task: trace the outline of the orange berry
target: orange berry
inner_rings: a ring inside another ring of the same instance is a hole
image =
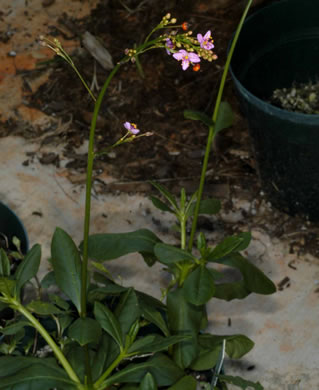
[[[196,72],[200,70],[200,66],[201,65],[197,64],[193,66],[193,71],[195,71]]]
[[[182,28],[185,32],[186,30],[187,32],[189,25],[187,22],[183,22],[182,24]]]

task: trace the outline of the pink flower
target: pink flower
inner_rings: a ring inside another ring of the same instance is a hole
[[[137,129],[137,125],[133,123],[127,122],[126,123],[125,121],[124,126],[128,131],[134,135],[138,134],[140,131],[141,130]]]
[[[185,71],[189,66],[191,64],[200,62],[200,57],[196,54],[192,52],[188,52],[185,50],[181,49],[176,53],[173,54],[173,56],[176,60],[181,61],[182,61],[182,69]]]
[[[197,39],[200,44],[201,48],[208,50],[210,50],[214,48],[214,46],[211,35],[211,30],[207,31],[205,35],[203,37],[201,34],[197,34]]]

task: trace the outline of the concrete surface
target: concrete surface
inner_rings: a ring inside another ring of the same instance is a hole
[[[319,380],[317,372],[319,365],[319,334],[316,330],[318,325],[318,307],[319,261],[311,256],[297,257],[288,253],[288,245],[277,239],[270,239],[266,232],[259,229],[252,229],[253,241],[247,251],[247,256],[268,275],[277,284],[287,276],[291,285],[271,296],[252,295],[242,301],[225,302],[213,300],[209,306],[210,330],[219,334],[244,333],[255,341],[256,347],[239,363],[234,361],[226,364],[227,373],[240,375],[252,380],[259,380],[267,390],[288,389],[286,390],[319,389]],[[0,173],[0,199],[14,209],[23,221],[27,229],[31,245],[37,242],[42,244],[43,258],[40,274],[40,278],[47,269],[47,259],[49,255],[51,238],[56,226],[63,228],[72,236],[77,243],[82,239],[82,223],[84,204],[84,186],[71,184],[65,176],[65,169],[41,164],[35,160],[28,166],[21,165],[26,157],[25,153],[34,151],[37,145],[18,137],[7,137],[0,140],[0,162],[2,169]],[[171,238],[165,233],[172,220],[159,211],[155,210],[148,199],[140,195],[118,194],[120,195],[98,195],[93,199],[92,216],[92,232],[123,232],[145,227],[154,231],[163,239],[170,242]],[[120,276],[125,285],[132,285],[159,298],[161,289],[167,282],[167,276],[158,265],[150,270],[138,255],[107,263],[107,267],[116,275]],[[288,266],[293,260],[293,269]]]

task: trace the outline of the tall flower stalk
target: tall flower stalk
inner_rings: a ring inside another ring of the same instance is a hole
[[[215,126],[218,116],[222,97],[227,76],[231,60],[241,29],[253,0],[248,0],[246,7],[239,23],[230,47],[225,65],[220,84],[217,96],[213,114],[212,119],[213,124],[209,127],[209,131],[206,146],[202,169],[199,186],[197,200],[195,208],[193,221],[190,235],[188,247],[189,251],[191,251],[193,246],[194,239],[197,227],[197,223],[199,212],[200,204],[202,197],[205,181],[208,163],[210,155],[211,150],[211,146],[214,140],[216,134],[215,130]]]

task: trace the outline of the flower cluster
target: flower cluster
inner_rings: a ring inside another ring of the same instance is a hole
[[[206,32],[204,36],[201,34],[197,34],[197,38],[192,37],[192,31],[187,31],[189,26],[188,22],[183,22],[180,27],[187,33],[177,34],[175,30],[169,34],[164,34],[162,37],[167,54],[172,56],[175,60],[181,61],[182,69],[184,70],[188,69],[190,65],[193,65],[193,70],[197,72],[200,68],[199,62],[203,59],[210,61],[217,60],[217,55],[212,50],[214,47],[214,41],[212,38],[210,30]],[[176,18],[170,20],[170,13],[164,17],[162,23],[165,18],[165,25],[172,23],[176,24]]]

